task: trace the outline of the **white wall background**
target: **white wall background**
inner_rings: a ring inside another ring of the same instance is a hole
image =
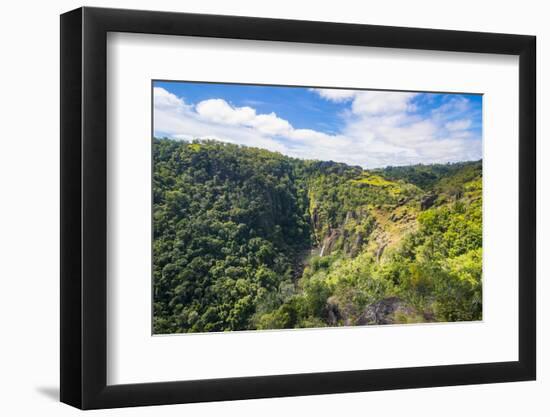
[[[0,413],[7,416],[26,415],[76,415],[78,411],[58,402],[59,219],[59,14],[82,5],[79,1],[61,0],[54,3],[33,1],[4,3],[0,19],[1,66],[0,113],[1,126],[0,153],[0,189],[2,193],[0,208],[0,323],[2,331],[0,346]],[[550,410],[550,363],[547,358],[550,342],[550,304],[543,301],[550,296],[549,267],[544,258],[550,249],[550,220],[541,214],[550,210],[550,191],[545,186],[550,179],[550,165],[543,166],[550,156],[550,145],[541,139],[550,133],[550,122],[543,119],[550,95],[550,84],[543,73],[549,74],[550,34],[544,2],[528,0],[510,2],[501,0],[448,2],[433,0],[360,2],[351,0],[303,2],[288,0],[265,2],[250,0],[203,0],[199,2],[127,0],[117,2],[88,0],[85,5],[317,20],[530,34],[538,36],[538,166],[539,180],[538,301],[539,361],[537,382],[305,397],[98,411],[94,415],[161,416],[188,414],[196,416],[365,415],[401,415],[414,416],[547,415]]]

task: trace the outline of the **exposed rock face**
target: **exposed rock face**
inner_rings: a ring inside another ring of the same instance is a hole
[[[424,196],[423,196],[420,202],[420,206],[421,210],[426,210],[431,207],[432,207],[435,202],[437,198],[437,195],[433,194],[428,194]]]
[[[358,325],[389,324],[394,324],[400,322],[396,319],[396,315],[400,314],[409,317],[413,317],[417,315],[416,310],[411,306],[407,304],[397,297],[391,297],[379,301],[368,306],[359,318],[357,323]]]
[[[380,262],[380,259],[387,245],[387,243],[384,243],[380,245],[376,253],[376,258],[377,262]]]
[[[396,207],[400,207],[402,206],[410,200],[410,198],[401,197],[400,199],[399,197],[398,203],[397,201]]]
[[[420,313],[412,306],[398,297],[389,297],[369,305],[358,315],[353,305],[342,304],[336,296],[332,296],[327,299],[325,307],[326,317],[328,324],[332,326],[341,325],[347,326],[364,325],[373,325],[394,324],[418,322],[432,322],[436,320],[431,313]]]
[[[368,225],[371,220],[370,213],[362,207],[360,209],[348,211],[342,223],[336,227],[330,228],[327,234],[319,239],[319,243],[320,251],[319,256],[325,256],[329,255],[335,251],[341,250],[347,256],[354,257],[358,255],[364,244],[367,244],[370,239],[369,237],[374,228],[374,225]],[[314,209],[312,220],[314,226],[318,219],[316,211]]]
[[[357,234],[354,240],[351,245],[346,245],[344,249],[347,254],[348,252],[350,256],[353,257],[357,256],[363,243],[363,235],[359,234]]]
[[[350,211],[349,210],[346,214],[345,220],[344,221],[344,225],[346,225],[349,221],[350,219],[355,218],[354,212]]]
[[[328,236],[324,239],[321,247],[321,251],[319,256],[321,257],[325,255],[329,255],[332,251],[333,250],[338,239],[341,236],[342,232],[338,229],[333,229]]]
[[[311,222],[311,224],[314,230],[316,230],[320,227],[319,220],[319,216],[317,208],[315,208],[311,214],[310,216]]]
[[[332,326],[338,325],[338,321],[341,317],[341,315],[338,307],[338,303],[335,297],[330,297],[327,301],[326,310],[327,308],[327,315],[328,323]]]

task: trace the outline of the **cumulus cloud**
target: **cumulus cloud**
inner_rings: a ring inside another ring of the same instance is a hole
[[[368,114],[372,115],[379,114],[392,114],[414,110],[414,106],[410,102],[418,93],[378,91],[352,90],[322,89],[310,89],[312,92],[316,93],[321,97],[330,101],[337,102],[352,100],[352,111],[357,114]]]
[[[352,108],[353,112],[357,114],[378,115],[385,115],[402,113],[404,112],[411,111],[415,108],[411,103],[411,99],[415,97],[417,94],[409,93],[402,93],[374,91],[370,92],[361,92],[357,93],[353,101]]]
[[[265,114],[257,114],[253,108],[249,107],[234,107],[222,99],[210,99],[199,102],[196,106],[196,113],[203,119],[211,122],[230,125],[240,125],[256,129],[259,133],[272,136],[274,135],[289,136],[293,129],[289,122],[279,117],[275,113]]]
[[[209,138],[251,146],[261,147],[295,157],[307,159],[332,160],[370,168],[392,165],[404,165],[416,163],[431,163],[478,159],[482,156],[480,138],[475,136],[471,131],[472,122],[468,117],[469,101],[461,96],[450,96],[428,114],[418,111],[418,106],[415,102],[421,95],[416,93],[323,89],[311,89],[310,91],[325,100],[341,104],[347,108],[342,112],[343,126],[338,134],[329,134],[311,129],[300,129],[293,127],[291,123],[273,113],[260,114],[250,106],[237,107],[220,98],[213,98],[189,105],[181,98],[158,86],[154,91],[154,134],[180,139]]]
[[[250,107],[244,107],[236,108],[232,107],[225,101],[221,99],[208,99],[197,104],[196,111],[203,119],[218,123],[223,123],[231,125],[237,125],[243,123],[249,122],[255,118],[256,114],[255,110]]]
[[[327,89],[311,89],[309,90],[318,94],[323,98],[336,102],[341,102],[346,101],[352,99],[355,95],[355,90]]]
[[[162,88],[155,87],[153,91],[154,97],[154,103],[155,109],[162,110],[176,110],[180,108],[185,106],[185,105],[182,99]]]

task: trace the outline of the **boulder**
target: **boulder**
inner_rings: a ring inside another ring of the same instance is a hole
[[[389,297],[367,306],[359,318],[357,324],[360,325],[371,325],[392,324],[396,323],[396,312],[406,316],[413,316],[417,315],[417,310],[397,297]]]
[[[431,207],[432,207],[435,202],[437,198],[437,194],[427,194],[422,197],[420,202],[420,206],[421,210],[426,210]]]

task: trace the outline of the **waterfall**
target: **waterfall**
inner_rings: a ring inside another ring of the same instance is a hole
[[[325,244],[324,242],[320,252],[319,257],[322,257],[326,246],[326,242]]]

